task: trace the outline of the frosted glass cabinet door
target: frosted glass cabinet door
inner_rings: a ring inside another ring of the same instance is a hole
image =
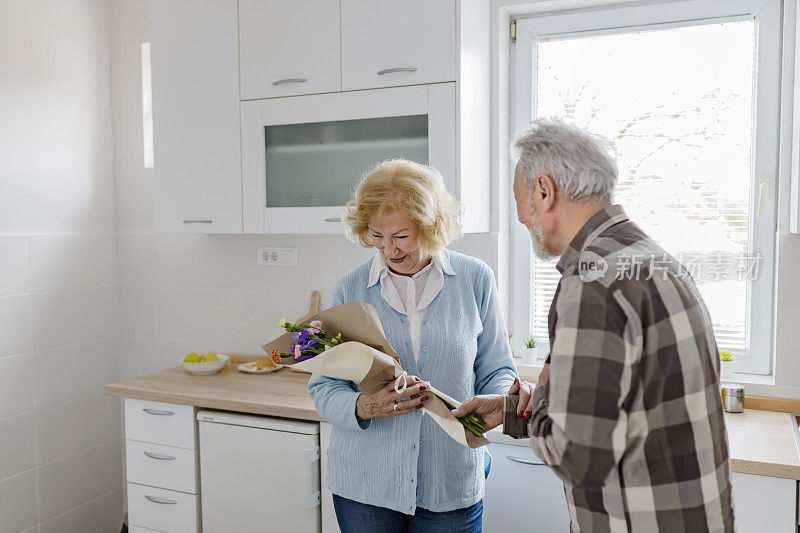
[[[239,0],[241,82],[241,100],[293,95],[339,91],[341,87],[340,78],[340,45],[339,2],[330,0]]]
[[[456,71],[455,0],[341,0],[342,54],[342,90],[348,90],[455,81]]]
[[[428,160],[428,115],[409,116],[270,126],[265,127],[267,208],[334,206],[343,206],[349,199],[355,185],[366,170],[385,159],[404,158],[426,164]]]

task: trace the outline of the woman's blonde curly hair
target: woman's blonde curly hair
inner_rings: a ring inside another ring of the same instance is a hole
[[[461,235],[461,206],[446,189],[440,172],[434,168],[404,159],[391,159],[378,164],[366,173],[356,188],[353,197],[347,204],[343,220],[348,230],[349,237],[365,247],[374,247],[369,233],[370,220],[397,211],[409,219],[415,225],[419,245],[426,253],[435,254]]]

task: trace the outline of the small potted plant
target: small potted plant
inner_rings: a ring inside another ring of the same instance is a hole
[[[720,364],[720,379],[732,379],[733,369],[733,363],[734,359],[732,353],[728,350],[719,350]]]
[[[537,345],[538,341],[533,335],[529,335],[523,340],[524,352],[524,359],[527,361],[532,361],[536,360],[538,353]]]

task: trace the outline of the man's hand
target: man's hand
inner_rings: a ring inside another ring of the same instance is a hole
[[[481,395],[470,398],[463,402],[460,407],[450,412],[457,418],[459,418],[471,413],[477,415],[483,420],[486,425],[487,431],[496,427],[502,424],[504,399],[502,395],[491,394],[489,395]]]

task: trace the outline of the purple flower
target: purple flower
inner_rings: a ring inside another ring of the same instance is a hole
[[[312,346],[318,343],[320,341],[317,339],[309,339],[305,344],[301,344],[300,346],[301,350],[306,350],[310,348]]]
[[[296,362],[300,362],[314,357],[317,355],[315,354],[309,354],[307,355],[295,356],[295,360]]]
[[[296,359],[301,356],[301,350],[300,346],[296,344],[293,350],[295,358]]]

